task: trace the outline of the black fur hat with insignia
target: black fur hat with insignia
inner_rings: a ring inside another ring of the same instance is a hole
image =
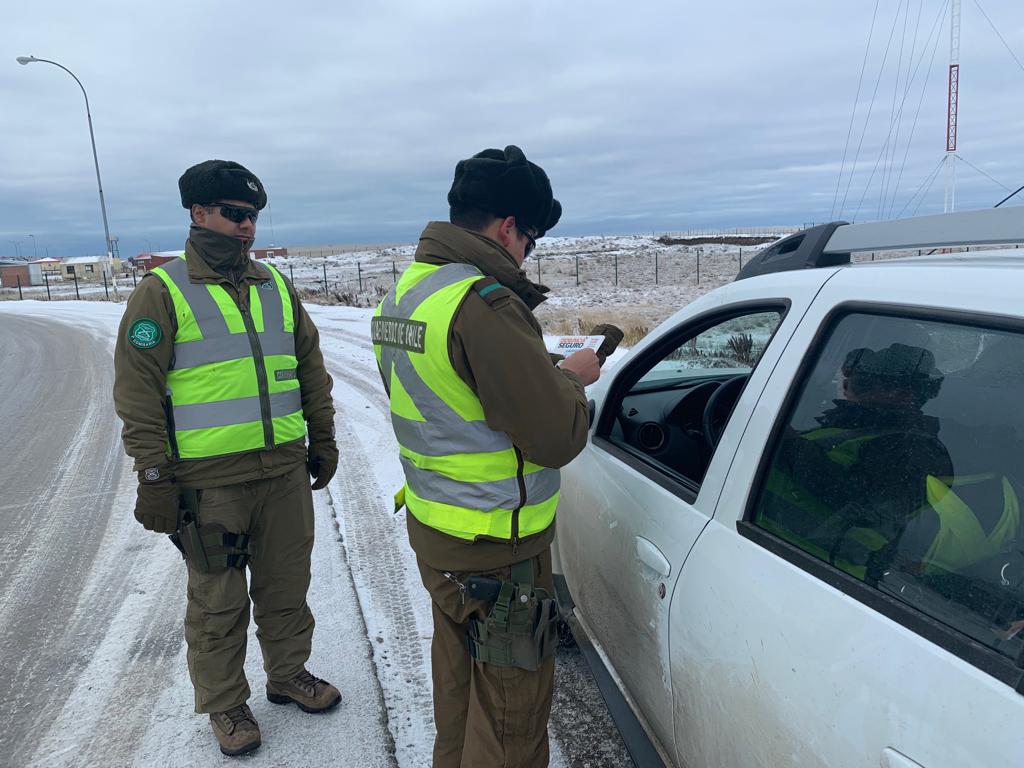
[[[541,167],[527,160],[522,150],[518,146],[510,145],[503,150],[487,149],[457,164],[453,183],[447,198],[450,206],[463,206],[475,208],[500,216],[515,216],[518,225],[535,230],[539,238],[557,224],[562,212],[559,201],[554,199],[550,182],[547,175]]]
[[[261,211],[267,203],[267,196],[260,180],[250,171],[240,164],[231,161],[215,160],[208,160],[188,168],[179,179],[178,183],[183,208],[189,209],[194,204],[207,204],[223,200],[237,200],[249,203]]]

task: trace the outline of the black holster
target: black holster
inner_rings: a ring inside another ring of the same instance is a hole
[[[201,528],[199,524],[199,508],[197,491],[193,489],[186,489],[181,492],[180,501],[179,526],[175,533],[169,535],[170,540],[181,553],[183,558],[192,568],[201,573],[210,573],[233,568],[244,569],[250,560],[249,534],[228,532],[220,525],[208,525]]]

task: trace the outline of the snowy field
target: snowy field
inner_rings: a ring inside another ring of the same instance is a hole
[[[549,298],[538,310],[538,316],[551,333],[574,333],[587,330],[584,326],[605,320],[649,328],[695,297],[734,278],[740,266],[763,246],[703,242],[716,235],[689,236],[634,235],[626,236],[544,237],[524,267],[530,279],[551,287]],[[291,255],[269,259],[302,290],[307,303],[344,304],[373,307],[413,258],[415,244],[383,247],[296,248]],[[104,300],[113,290],[102,283],[79,281],[78,296],[84,300]],[[54,300],[76,299],[75,286],[71,280],[51,281],[49,295]],[[46,286],[22,287],[22,297],[47,300]],[[133,277],[120,276],[117,281],[123,299],[133,287]],[[18,288],[0,288],[0,300],[18,300]],[[753,239],[770,240],[783,230],[765,230]],[[751,238],[750,233],[740,236],[717,235],[721,239],[737,241]]]
[[[160,536],[144,531],[131,516],[136,480],[120,448],[119,427],[110,402],[113,341],[124,305],[99,301],[0,302],[0,388],[6,402],[38,394],[25,410],[0,411],[0,428],[17,446],[0,469],[0,510],[8,521],[27,520],[0,530],[0,684],[0,766],[181,766],[234,764],[218,754],[206,718],[194,715],[180,626],[184,611],[184,567],[174,549]],[[310,603],[317,620],[310,670],[338,685],[345,697],[339,710],[317,718],[270,704],[262,695],[263,673],[252,625],[246,669],[254,693],[250,702],[263,731],[264,746],[245,762],[252,765],[429,766],[433,731],[430,670],[431,609],[407,541],[403,516],[393,514],[391,498],[403,478],[369,339],[370,309],[310,305],[334,388],[340,469],[326,491],[316,492],[316,533]],[[556,699],[551,724],[553,766],[620,766],[629,761],[577,651],[562,649],[558,658]],[[38,410],[48,411],[47,424],[63,426],[73,434],[65,447],[35,424]],[[67,520],[80,521],[89,536],[69,535]],[[91,541],[88,556],[77,547],[78,539]],[[55,407],[82,400],[82,407]]]

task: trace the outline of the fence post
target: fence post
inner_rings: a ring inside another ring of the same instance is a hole
[[[699,287],[700,281],[700,262],[701,248],[698,247],[696,251],[696,283]]]
[[[743,263],[742,260],[742,247],[740,247],[739,252],[739,270],[742,270]]]
[[[327,296],[328,294],[328,287],[326,267],[326,261],[324,261],[322,266],[323,268],[324,295]]]
[[[48,272],[43,272],[44,277],[44,281],[46,286],[47,296],[48,301],[52,300],[50,292]]]
[[[538,256],[537,258],[538,284],[542,283],[541,282],[541,257]]]
[[[75,285],[76,299],[80,301],[79,287],[77,275],[77,270],[74,270],[72,274],[73,274],[74,283]]]
[[[614,285],[617,286],[618,284],[618,253],[616,252],[614,256]]]
[[[20,275],[17,275],[17,284],[19,296],[19,300],[23,300],[22,288],[20,279]]]
[[[357,262],[357,277],[359,289],[360,294],[363,290],[363,285],[361,273],[361,263]]]
[[[393,280],[393,284],[397,284],[397,271],[396,262],[394,261],[392,262]]]
[[[579,272],[579,254],[576,254],[575,259],[575,270],[576,286],[578,287],[580,283]]]
[[[656,252],[654,256],[655,260],[655,285],[658,285],[659,281],[659,254]]]
[[[289,263],[289,267],[290,279],[293,286],[295,285],[294,272],[294,268],[293,264]]]

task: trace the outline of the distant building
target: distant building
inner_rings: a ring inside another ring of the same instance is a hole
[[[89,279],[101,280],[104,269],[104,257],[96,256],[84,256],[64,259],[61,264],[62,274],[67,278]],[[115,274],[121,270],[121,263],[120,258],[111,258],[111,269]]]
[[[288,251],[286,247],[279,247],[271,246],[266,248],[252,249],[250,251],[251,256],[256,259],[272,258],[274,257],[287,255]]]
[[[33,265],[38,265],[41,272],[48,272],[52,275],[61,273],[61,260],[56,258],[48,257],[48,258],[38,259],[29,263]]]
[[[29,276],[31,285],[42,285],[46,282],[62,279],[61,270],[61,259],[48,257],[43,259],[39,259],[29,262]]]
[[[0,286],[7,288],[13,288],[18,286],[19,282],[23,286],[27,286],[31,284],[29,270],[29,263],[22,261],[0,261]]]
[[[162,265],[176,258],[180,258],[184,252],[180,250],[176,251],[152,252],[143,252],[134,258],[134,262],[136,269],[140,272],[147,272],[154,268]]]

